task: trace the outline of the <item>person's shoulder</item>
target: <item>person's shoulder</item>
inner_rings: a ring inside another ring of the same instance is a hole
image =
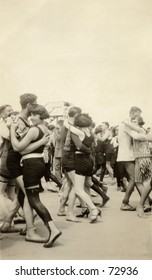
[[[61,128],[61,132],[62,130],[65,131],[63,130],[68,130],[64,124],[63,125]]]
[[[2,129],[6,126],[3,120],[1,118],[0,121],[0,133]]]
[[[68,129],[63,125],[61,128],[60,133],[62,134],[66,133]]]
[[[120,137],[120,135],[125,133],[131,129],[126,125],[124,121],[123,120],[120,124],[119,122],[119,130],[118,134]]]
[[[124,124],[130,120],[128,119],[124,119],[120,121],[118,125],[119,126],[126,125]]]
[[[28,133],[38,133],[40,129],[39,127],[33,126],[29,128]]]
[[[17,116],[16,114],[14,121],[15,123],[19,123],[22,122],[22,119],[19,113]]]
[[[122,128],[126,127],[126,122],[130,121],[128,120],[130,119],[124,119],[126,120],[122,120],[118,125],[120,130],[120,128]]]

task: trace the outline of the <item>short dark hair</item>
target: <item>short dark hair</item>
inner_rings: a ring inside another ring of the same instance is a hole
[[[93,129],[94,129],[96,125],[95,122],[92,122],[92,125],[91,125]]]
[[[92,119],[88,114],[82,113],[80,114],[79,114],[76,116],[74,121],[74,125],[80,127],[90,127],[92,124]]]
[[[51,124],[49,124],[48,127],[49,130],[51,130],[55,129],[55,126]]]
[[[145,123],[142,117],[140,117],[142,116],[138,117],[138,124],[142,126],[142,125],[146,124]]]
[[[109,128],[109,123],[107,122],[101,122],[104,124]]]
[[[33,104],[35,101],[36,103],[37,97],[35,94],[29,93],[24,93],[26,94],[22,94],[20,97],[20,104],[23,110],[24,109],[25,109],[28,103]]]
[[[44,106],[37,104],[33,105],[30,109],[30,115],[32,113],[34,115],[38,114],[39,116],[40,114],[40,118],[41,120],[48,119],[50,116],[48,112]]]
[[[77,114],[80,114],[82,110],[80,109],[82,108],[76,107],[71,107],[68,112],[69,117],[73,117]]]
[[[57,124],[60,126],[62,126],[64,122],[65,121],[61,119],[57,121]]]
[[[102,126],[100,125],[96,127],[94,133],[97,134],[102,132]]]
[[[140,114],[142,112],[140,108],[135,106],[132,106],[129,111],[129,115],[131,115],[139,112]]]
[[[116,130],[120,128],[119,127],[118,125],[110,128],[112,133],[112,137],[116,136]]]

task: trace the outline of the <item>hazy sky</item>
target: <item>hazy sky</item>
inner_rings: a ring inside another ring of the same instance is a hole
[[[14,109],[19,109],[19,95],[29,91],[37,94],[39,103],[44,105],[49,101],[68,101],[74,104],[82,107],[85,112],[89,112],[97,124],[103,121],[108,121],[112,124],[116,124],[125,116],[132,105],[136,105],[141,107],[143,111],[143,115],[148,125],[152,123],[152,92],[152,0],[21,0],[0,0],[0,104],[11,103]]]

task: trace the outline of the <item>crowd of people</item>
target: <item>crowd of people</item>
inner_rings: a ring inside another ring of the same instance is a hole
[[[107,174],[111,180],[109,184],[117,186],[117,191],[124,191],[124,197],[120,209],[123,211],[132,211],[136,210],[139,217],[145,218],[145,211],[151,211],[152,199],[150,199],[152,171],[152,151],[151,147],[152,137],[151,129],[144,129],[144,121],[142,117],[140,108],[136,107],[132,107],[129,112],[129,117],[118,126],[110,127],[109,122],[102,122],[97,128],[91,117],[87,114],[82,112],[81,108],[74,106],[69,107],[67,119],[56,119],[56,123],[52,124],[49,113],[44,106],[37,104],[37,96],[33,94],[27,93],[20,96],[21,112],[14,112],[10,104],[0,106],[0,231],[1,233],[0,238],[3,238],[3,233],[11,233],[18,232],[25,237],[25,241],[32,242],[43,243],[45,248],[52,247],[55,241],[60,237],[62,233],[53,220],[50,212],[41,200],[41,194],[44,190],[42,182],[42,178],[44,178],[47,186],[47,191],[58,192],[61,198],[59,203],[57,215],[65,217],[68,222],[78,222],[80,218],[88,217],[91,224],[96,222],[101,216],[101,209],[110,199],[107,194],[108,188],[104,180]],[[40,217],[48,231],[48,237],[44,238],[38,234],[35,225],[35,218],[37,214]],[[132,193],[136,187],[139,193],[139,202],[136,208],[130,205],[129,201]],[[97,207],[92,198],[92,191],[97,193],[101,198],[101,204]],[[15,220],[25,220],[26,224],[26,228],[19,228],[14,226]],[[81,208],[80,214],[75,215],[75,205],[77,199]],[[52,181],[55,182],[56,186],[52,185]]]

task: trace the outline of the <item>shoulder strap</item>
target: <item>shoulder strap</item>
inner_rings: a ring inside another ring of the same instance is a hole
[[[67,132],[67,133],[65,141],[63,150],[70,151],[71,141],[71,135],[70,128]]]
[[[23,118],[19,116],[19,117],[25,125],[25,126],[30,128],[30,126]]]

